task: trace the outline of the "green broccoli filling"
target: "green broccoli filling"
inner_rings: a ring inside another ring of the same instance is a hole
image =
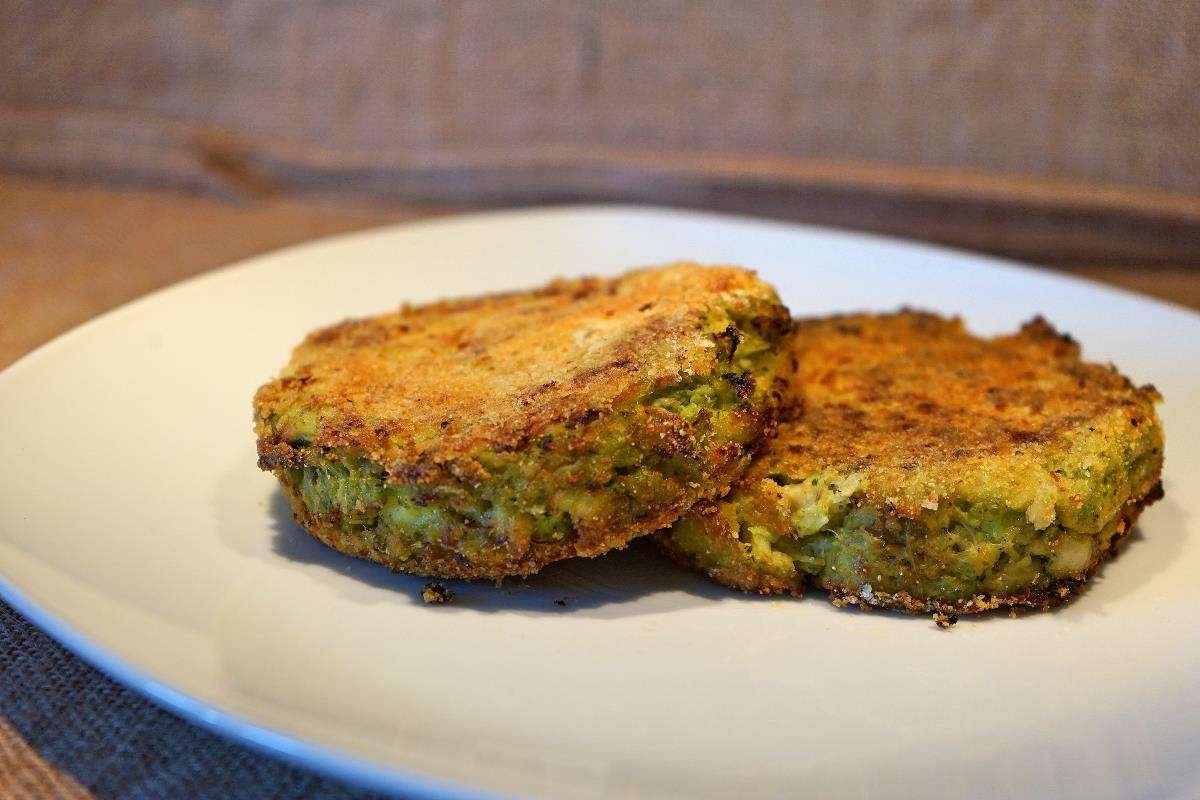
[[[1031,520],[1029,510],[1012,508],[993,500],[944,502],[924,510],[915,518],[901,518],[866,501],[860,489],[860,474],[820,474],[793,482],[775,478],[792,509],[789,531],[779,534],[764,525],[749,524],[738,515],[739,539],[756,568],[785,581],[808,575],[818,582],[872,594],[905,592],[916,598],[949,601],[965,599],[982,594],[1007,596],[1024,591],[1046,590],[1064,578],[1082,578],[1117,534],[1121,507],[1127,498],[1143,493],[1156,464],[1152,450],[1137,455],[1123,468],[1094,477],[1093,492],[1076,508],[1058,508],[1056,522],[1040,527]],[[675,542],[691,553],[699,543],[676,537]]]
[[[846,587],[866,587],[875,593],[905,592],[915,597],[945,600],[965,599],[980,594],[1010,595],[1019,591],[1045,589],[1061,578],[1080,575],[1092,564],[1097,546],[1105,546],[1115,531],[1116,519],[1097,532],[1084,534],[1054,525],[1038,530],[1021,511],[994,505],[950,504],[920,514],[916,519],[899,518],[869,505],[854,505],[848,501],[826,509],[811,507],[796,511],[803,519],[794,536],[779,537],[768,542],[769,548],[790,558],[799,571],[814,576],[819,582]],[[763,528],[748,530],[749,537],[769,535]],[[808,523],[828,513],[828,520],[814,527]]]
[[[505,554],[497,545],[509,544],[521,552],[534,543],[562,542],[586,535],[588,529],[617,519],[632,522],[662,513],[663,509],[690,503],[720,476],[710,474],[717,452],[732,442],[748,448],[761,433],[746,403],[761,403],[777,371],[779,358],[772,330],[759,331],[752,316],[737,319],[714,313],[704,326],[717,347],[718,367],[713,373],[650,392],[628,408],[579,426],[561,424],[546,431],[529,446],[512,452],[485,451],[475,455],[487,476],[478,482],[450,481],[429,486],[390,483],[383,467],[353,453],[327,453],[305,447],[305,465],[280,471],[285,490],[311,515],[336,522],[343,532],[361,536],[369,547],[392,560],[407,560],[429,546],[442,547],[477,565],[503,561]],[[663,427],[678,427],[679,419],[686,423],[688,445],[663,448]]]
[[[1002,597],[1052,588],[1064,579],[1085,577],[1120,532],[1126,504],[1150,493],[1162,466],[1162,431],[1156,424],[1132,431],[1118,418],[1108,434],[1073,437],[1046,452],[1041,459],[996,480],[995,476],[965,476],[961,488],[947,497],[922,503],[914,516],[898,514],[886,494],[868,484],[868,473],[833,468],[803,476],[775,473],[743,485],[708,515],[688,515],[668,533],[672,546],[696,566],[728,584],[744,588],[780,590],[811,582],[848,591],[871,603],[874,595],[905,593],[918,600],[951,602],[983,595]]]

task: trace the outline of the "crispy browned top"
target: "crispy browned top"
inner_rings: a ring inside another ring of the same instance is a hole
[[[593,417],[659,386],[675,383],[693,374],[710,374],[718,365],[710,327],[714,318],[766,310],[787,320],[773,289],[745,269],[682,264],[631,272],[613,279],[557,280],[538,290],[435,303],[366,319],[348,321],[310,334],[297,348],[280,377],[262,386],[254,399],[261,454],[268,460],[286,461],[290,441],[362,451],[384,466],[441,463],[486,449],[517,448],[553,423]]]
[[[1060,496],[1071,479],[1098,481],[1104,458],[1115,452],[1135,455],[1134,441],[1152,429],[1159,436],[1154,408],[1158,395],[1152,386],[1135,387],[1113,367],[1082,362],[1078,344],[1037,317],[1015,334],[986,340],[967,333],[961,321],[909,310],[894,314],[840,316],[800,321],[795,342],[796,382],[803,409],[795,421],[785,424],[746,480],[781,474],[792,480],[830,470],[856,476],[863,491],[902,514],[916,514],[950,495],[960,496],[967,483],[975,494],[987,492],[1033,505],[1041,491]],[[1055,468],[1069,462],[1073,469]]]

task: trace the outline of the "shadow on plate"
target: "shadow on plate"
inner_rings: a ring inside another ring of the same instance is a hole
[[[453,601],[429,606],[433,611],[451,613],[464,611],[534,615],[581,614],[598,618],[663,612],[718,601],[771,602],[771,598],[740,594],[714,584],[668,561],[645,538],[634,542],[628,548],[591,559],[580,558],[554,563],[526,579],[510,578],[497,585],[489,582],[434,579],[395,573],[384,566],[341,554],[309,535],[294,521],[288,503],[280,491],[274,491],[270,505],[274,553],[292,561],[319,566],[332,575],[353,578],[355,582],[399,594],[414,603],[423,604],[422,591],[427,583],[438,583],[453,592]]]

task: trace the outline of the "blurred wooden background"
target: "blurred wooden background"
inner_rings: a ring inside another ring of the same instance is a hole
[[[347,2],[342,0],[37,2],[0,0],[0,249],[1,348],[26,346],[109,304],[226,259],[326,232],[464,208],[570,201],[625,200],[744,212],[921,238],[1015,257],[1104,277],[1186,302],[1200,302],[1193,278],[1200,265],[1200,2],[865,1],[621,2],[570,0]],[[81,298],[50,311],[33,300],[56,270],[69,272]],[[135,207],[138,215],[97,253],[83,243],[96,231],[115,230]],[[24,329],[12,331],[19,305]]]

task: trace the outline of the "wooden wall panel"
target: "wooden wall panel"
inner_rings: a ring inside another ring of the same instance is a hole
[[[617,2],[558,0],[395,2],[381,0],[32,2],[0,0],[0,170],[181,187],[238,197],[316,190],[483,205],[616,198],[748,211],[914,235],[1048,260],[1073,256],[1200,261],[1200,2],[960,2],[928,0]]]

